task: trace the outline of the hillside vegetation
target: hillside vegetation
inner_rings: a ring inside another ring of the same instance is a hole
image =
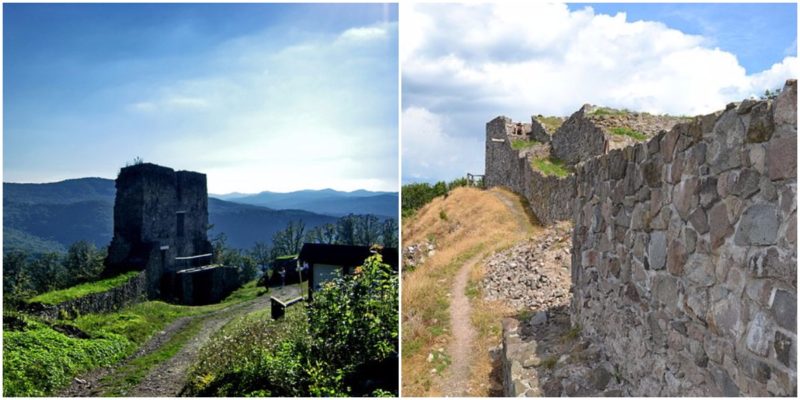
[[[446,373],[451,357],[443,350],[452,337],[448,311],[452,278],[461,266],[469,260],[483,257],[496,250],[509,246],[529,232],[531,228],[519,197],[499,188],[484,190],[473,188],[455,188],[446,196],[437,197],[421,208],[413,217],[404,219],[402,232],[405,247],[421,244],[423,249],[429,244],[436,248],[415,270],[403,274],[403,306],[402,311],[403,339],[403,394],[411,396],[438,396],[443,394],[439,382]],[[489,337],[500,335],[497,327],[489,327],[480,321],[488,316],[495,316],[504,311],[479,304],[475,295],[473,301],[472,318],[479,336],[479,342],[472,352],[479,355],[488,355]],[[472,367],[473,375],[488,375],[492,369],[488,357],[483,357]],[[482,272],[479,262],[472,272],[470,281],[476,281]],[[479,289],[470,284],[467,295]],[[509,211],[510,207],[518,211],[518,215]],[[486,391],[472,395],[488,395]]]
[[[149,301],[133,305],[114,313],[85,315],[72,320],[60,320],[50,323],[19,312],[5,312],[3,318],[3,396],[47,396],[70,382],[74,376],[101,366],[109,366],[130,355],[156,333],[180,317],[203,314],[234,304],[253,299],[264,290],[256,287],[254,280],[230,295],[226,300],[219,304],[196,307],[169,304],[161,301]]]

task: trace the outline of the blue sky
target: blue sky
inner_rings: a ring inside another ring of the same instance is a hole
[[[4,4],[4,112],[3,131],[4,181],[43,182],[86,176],[115,177],[118,168],[135,157],[179,169],[207,172],[210,193],[299,190],[310,188],[397,190],[397,77],[397,5],[243,4]]]
[[[776,4],[716,3],[694,4],[671,4],[655,3],[633,4],[607,3],[575,3],[569,5],[570,9],[575,10],[588,6],[592,7],[596,13],[613,14],[625,12],[629,21],[649,20],[661,22],[684,33],[703,36],[707,41],[707,46],[716,47],[735,54],[741,65],[750,73],[768,69],[777,60],[797,55],[797,4],[792,3]]]
[[[632,4],[495,3],[489,4],[417,4],[400,6],[401,25],[415,28],[402,30],[400,57],[402,68],[402,182],[451,180],[467,173],[481,174],[484,169],[485,123],[501,114],[527,123],[534,114],[568,116],[586,103],[658,113],[697,115],[724,108],[726,104],[782,87],[787,78],[797,78],[800,66],[797,55],[797,4]]]

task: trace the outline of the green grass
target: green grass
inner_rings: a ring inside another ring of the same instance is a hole
[[[623,115],[627,115],[631,113],[631,111],[627,109],[623,109],[619,110],[605,107],[600,107],[591,111],[588,115],[599,116],[610,116]]]
[[[558,357],[556,356],[551,356],[542,361],[541,365],[545,368],[549,370],[552,370],[556,365],[558,361]]]
[[[551,116],[547,116],[547,117],[539,115],[540,116],[536,116],[536,120],[545,127],[547,131],[551,134],[555,133],[558,129],[562,125],[564,121],[562,118]]]
[[[117,312],[106,314],[89,314],[81,316],[72,321],[56,321],[63,324],[73,325],[88,335],[89,339],[78,339],[61,333],[34,317],[21,315],[27,326],[19,330],[3,330],[4,373],[3,378],[3,396],[46,396],[70,383],[72,377],[101,366],[112,365],[133,353],[152,336],[180,317],[206,314],[226,307],[256,298],[264,290],[255,286],[256,281],[251,281],[232,293],[221,303],[203,306],[188,306],[171,304],[160,301],[149,301],[128,306]],[[124,379],[131,381],[141,378],[152,366],[175,353],[192,334],[190,329],[176,335],[165,347],[135,363],[137,367],[130,370]]]
[[[223,381],[231,378],[231,374],[239,374],[249,370],[261,362],[266,354],[273,354],[280,351],[287,341],[298,340],[306,336],[308,325],[305,305],[300,304],[287,308],[285,317],[279,320],[271,320],[268,310],[261,310],[236,318],[228,323],[218,332],[214,334],[209,342],[201,348],[196,362],[190,367],[185,396],[214,396],[219,391],[230,390],[235,392],[235,388],[224,386]],[[280,374],[287,371],[261,371],[262,374]]]
[[[546,175],[552,176],[556,176],[560,178],[567,177],[571,173],[565,165],[563,161],[551,157],[549,158],[534,158],[531,162],[532,167]]]
[[[539,144],[539,142],[535,140],[517,139],[513,139],[511,142],[511,147],[515,150],[519,150],[531,147],[535,145]]]
[[[113,364],[126,356],[129,347],[126,339],[118,335],[107,335],[90,339],[81,339],[68,336],[53,329],[34,318],[24,318],[27,324],[23,330],[10,331],[3,330],[3,396],[34,396],[39,397],[49,395],[55,390],[70,383],[74,376],[97,367]]]
[[[60,290],[48,292],[34,297],[27,301],[30,303],[58,304],[63,302],[80,298],[88,295],[107,291],[123,284],[139,274],[139,271],[132,271],[114,277],[94,282],[83,283],[72,287]]]
[[[580,336],[581,331],[581,327],[578,323],[563,334],[562,339],[563,342],[570,342],[575,340],[579,338]]]
[[[643,134],[643,133],[627,127],[615,127],[610,129],[610,133],[620,136],[625,136],[630,137],[638,141],[646,140],[647,136]]]

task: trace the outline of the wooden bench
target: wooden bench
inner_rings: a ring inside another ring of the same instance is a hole
[[[271,304],[271,316],[274,321],[280,318],[284,317],[286,308],[291,305],[298,302],[302,301],[304,299],[302,296],[289,300],[285,302],[275,297],[270,296]]]

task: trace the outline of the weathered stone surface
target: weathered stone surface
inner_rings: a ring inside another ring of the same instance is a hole
[[[699,286],[705,287],[710,286],[716,282],[715,271],[714,265],[709,258],[698,254],[694,254],[690,256],[684,270],[684,276],[690,281]]]
[[[687,256],[686,249],[682,241],[678,240],[672,240],[670,243],[667,256],[667,270],[672,274],[676,276],[681,276],[683,273],[684,265],[686,262]]]
[[[731,190],[731,193],[740,197],[741,198],[747,198],[759,191],[760,179],[760,174],[753,169],[742,169],[740,172]]]
[[[642,172],[644,180],[647,185],[652,188],[660,188],[662,184],[661,166],[656,160],[645,162],[642,168]]]
[[[796,333],[797,325],[797,300],[796,295],[786,290],[780,289],[776,289],[770,301],[770,307],[775,317],[776,322],[783,328]]]
[[[664,268],[666,264],[667,244],[666,240],[666,235],[664,231],[653,231],[650,237],[647,258],[650,268],[656,270]]]
[[[726,237],[733,233],[733,228],[730,223],[728,217],[728,212],[726,204],[721,202],[713,206],[708,213],[710,232],[710,239],[712,248],[716,248],[723,244]]]
[[[689,217],[689,221],[691,224],[699,234],[704,234],[708,232],[709,228],[708,219],[705,211],[701,208],[697,208]]]
[[[746,142],[763,142],[769,140],[774,131],[773,115],[767,102],[759,102],[750,109],[750,119],[746,133]]]
[[[776,99],[773,105],[773,116],[774,124],[780,126],[786,126],[791,134],[791,128],[794,128],[794,133],[796,136],[797,122],[797,80],[789,80],[785,85],[781,93]]]
[[[723,396],[728,397],[738,397],[740,393],[739,389],[726,371],[718,367],[711,367],[711,373],[715,382],[721,391]]]
[[[757,204],[750,207],[745,210],[737,227],[734,239],[737,245],[768,245],[775,244],[777,240],[777,233],[779,225],[776,206],[768,204]]]
[[[589,379],[595,390],[604,390],[607,386],[611,378],[611,374],[603,367],[594,368],[590,373]]]
[[[793,135],[774,139],[767,143],[765,159],[766,157],[767,169],[770,179],[774,180],[790,178],[796,178],[797,174],[797,136]]]
[[[792,355],[796,357],[796,349],[794,349],[794,340],[790,337],[784,334],[779,331],[775,331],[774,344],[774,348],[777,360],[787,367],[791,366]]]
[[[693,177],[691,178],[685,179],[675,186],[675,190],[673,194],[673,202],[678,213],[684,221],[687,219],[690,212],[699,202],[698,197],[696,196],[699,184],[699,180]]]
[[[743,328],[741,318],[741,306],[739,302],[731,299],[727,299],[719,302],[712,307],[711,314],[714,326],[722,334],[729,337],[735,337],[739,335]]]
[[[749,325],[747,330],[746,345],[750,351],[763,357],[767,357],[770,345],[770,340],[772,336],[772,327],[766,314],[762,312],[758,312]]]

